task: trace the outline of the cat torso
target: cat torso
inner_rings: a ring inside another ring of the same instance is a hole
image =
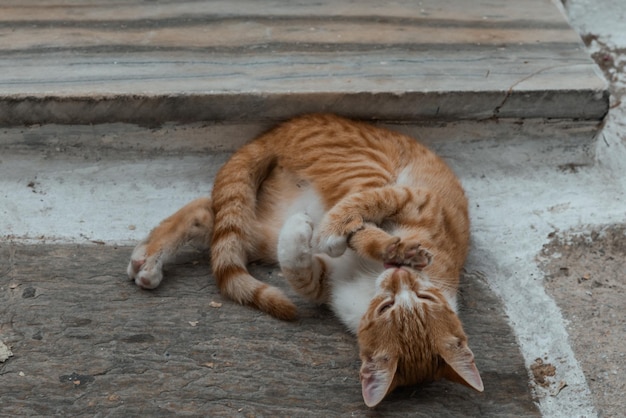
[[[380,226],[391,235],[419,240],[441,262],[432,264],[424,270],[431,274],[435,283],[439,281],[451,306],[456,310],[456,293],[459,273],[466,257],[469,225],[467,218],[467,206],[463,191],[452,172],[440,159],[413,139],[400,134],[365,125],[325,116],[314,116],[295,126],[288,126],[284,132],[273,132],[274,137],[286,142],[272,172],[265,181],[258,195],[257,222],[261,229],[257,240],[270,244],[255,247],[262,250],[251,257],[275,263],[278,236],[286,219],[297,212],[307,212],[317,227],[321,222],[326,212],[345,197],[368,189],[393,186],[403,186],[427,190],[433,193],[433,199],[422,208],[425,213],[420,214],[422,221],[413,222],[412,216],[386,220]],[[332,265],[330,306],[351,331],[356,333],[359,323],[375,292],[375,280],[385,268],[383,263],[360,257],[349,248],[340,258],[327,257],[326,262]],[[446,218],[453,218],[457,225],[453,230],[441,231]]]

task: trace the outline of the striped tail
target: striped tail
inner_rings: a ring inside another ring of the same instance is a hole
[[[232,156],[216,176],[212,194],[212,202],[214,214],[214,225],[211,249],[211,262],[214,275],[221,292],[240,304],[253,306],[279,319],[292,320],[296,318],[296,307],[281,290],[255,279],[247,270],[247,254],[254,243],[252,233],[256,217],[255,205],[259,186],[275,166],[276,158],[272,148],[264,145],[263,137],[245,146]]]

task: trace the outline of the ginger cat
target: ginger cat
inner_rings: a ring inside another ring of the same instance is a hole
[[[210,246],[213,272],[221,292],[241,304],[253,306],[277,318],[288,320],[296,318],[296,307],[283,292],[252,277],[245,266],[251,261],[278,262],[286,279],[299,294],[316,302],[329,304],[342,322],[357,335],[362,363],[360,374],[363,398],[367,406],[375,406],[396,387],[446,378],[483,392],[483,384],[456,311],[456,294],[460,272],[468,252],[469,229],[467,201],[459,181],[440,158],[411,138],[401,134],[331,115],[306,115],[282,124],[242,148],[225,164],[216,177],[211,198],[196,199],[163,221],[134,249],[128,269],[129,276],[140,288],[151,289],[157,287],[163,278],[162,268],[183,244],[192,241]]]

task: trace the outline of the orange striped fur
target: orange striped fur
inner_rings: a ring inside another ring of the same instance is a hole
[[[459,181],[441,159],[413,139],[401,134],[331,115],[306,115],[282,124],[243,147],[225,164],[216,177],[211,198],[202,198],[192,202],[161,223],[134,249],[127,272],[139,287],[154,288],[162,281],[162,266],[172,259],[183,244],[192,241],[210,247],[213,272],[221,292],[241,304],[253,306],[277,318],[289,320],[296,318],[296,307],[281,290],[257,280],[247,270],[247,264],[255,260],[279,264],[287,281],[302,296],[320,303],[327,303],[358,338],[362,365],[360,373],[364,402],[373,407],[396,387],[446,378],[482,391],[483,385],[456,311],[456,294],[459,277],[468,250],[469,228],[467,201]]]

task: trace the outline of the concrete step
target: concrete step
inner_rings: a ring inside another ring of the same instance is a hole
[[[60,123],[81,124],[112,122],[159,124],[165,122],[277,120],[303,112],[326,111],[357,118],[401,121],[506,118],[556,118],[600,121],[608,110],[608,88],[555,3],[548,0],[398,0],[393,2],[333,0],[311,2],[304,0],[178,1],[133,1],[118,3],[102,0],[85,3],[68,0],[45,2],[29,0],[2,3],[0,10],[0,125]]]

